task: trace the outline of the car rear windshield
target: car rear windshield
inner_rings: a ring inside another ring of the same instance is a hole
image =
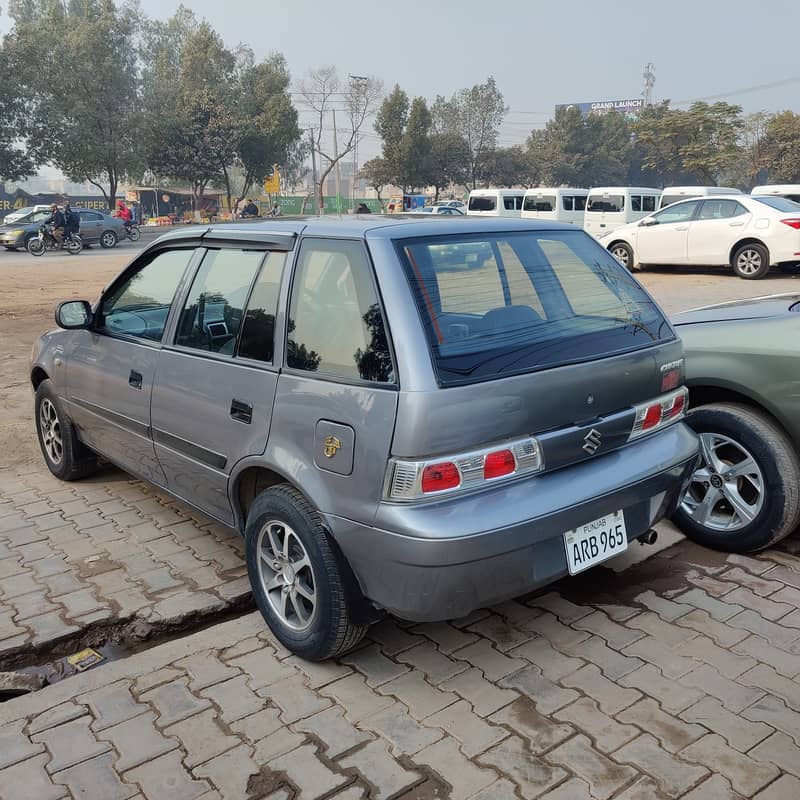
[[[793,213],[800,212],[800,204],[784,197],[776,196],[755,196],[754,199],[780,212],[784,212]]]
[[[625,200],[624,195],[605,195],[603,196],[589,196],[586,209],[587,212],[618,212],[624,210]]]
[[[430,237],[400,240],[396,244],[424,324],[439,381],[442,386],[474,382],[594,359],[646,347],[675,337],[657,306],[623,267],[606,250],[581,231],[528,231],[522,232]]]
[[[476,211],[494,211],[496,208],[496,197],[485,197],[477,196],[469,198],[469,210]]]

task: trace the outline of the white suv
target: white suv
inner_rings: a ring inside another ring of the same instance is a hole
[[[767,274],[772,264],[789,274],[800,272],[800,205],[781,197],[755,197],[743,195],[709,197],[680,201],[638,221],[619,228],[600,238],[600,242],[625,266],[631,269],[651,265],[731,266],[736,274],[743,279],[760,279]]]

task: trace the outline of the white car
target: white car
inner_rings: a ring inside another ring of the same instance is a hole
[[[467,204],[460,200],[454,199],[449,200],[440,200],[434,203],[434,207],[447,207],[456,208],[463,212],[461,213],[466,213],[467,208]]]
[[[653,265],[731,266],[737,276],[744,279],[760,279],[767,274],[772,264],[789,274],[800,272],[800,205],[781,197],[731,195],[706,197],[677,202],[636,222],[620,227],[600,238],[600,242],[628,269]]]
[[[465,215],[464,211],[456,207],[448,206],[435,205],[433,206],[427,206],[415,210],[416,212],[429,214],[440,215],[461,216]]]
[[[13,224],[26,217],[36,212],[45,211],[49,211],[51,207],[51,204],[40,204],[32,206],[20,208],[9,212],[4,218],[0,219],[0,224],[8,225]]]

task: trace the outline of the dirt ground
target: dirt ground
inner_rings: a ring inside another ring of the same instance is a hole
[[[75,257],[60,253],[35,259],[25,253],[0,252],[0,469],[10,467],[17,468],[40,458],[33,425],[32,400],[28,374],[31,347],[40,333],[53,326],[53,314],[56,303],[65,299],[84,299],[94,301],[108,282],[124,267],[137,251],[130,246],[109,253],[95,249]],[[800,292],[800,278],[789,278],[777,272],[760,281],[744,281],[723,270],[662,270],[636,273],[642,282],[669,313],[732,299],[778,293]]]

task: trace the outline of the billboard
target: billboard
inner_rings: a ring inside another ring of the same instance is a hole
[[[629,120],[633,120],[637,119],[644,107],[644,100],[641,98],[632,98],[630,99],[608,100],[579,103],[564,104],[556,105],[556,111],[562,109],[577,108],[581,113],[585,117],[592,115],[602,115],[613,111],[622,114]]]

